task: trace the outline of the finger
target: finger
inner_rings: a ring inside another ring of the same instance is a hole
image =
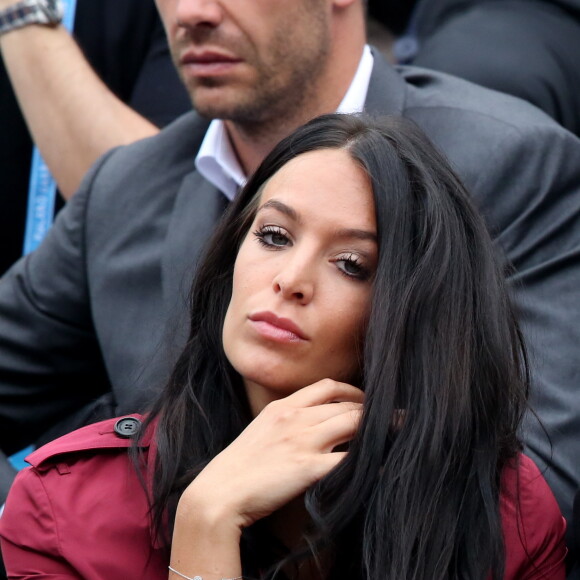
[[[313,476],[316,481],[320,480],[336,467],[346,456],[348,452],[340,451],[322,454],[317,457],[313,472]]]
[[[353,411],[362,411],[363,406],[362,403],[354,402],[337,402],[308,407],[300,411],[304,420],[307,425],[315,425],[323,422],[336,416]]]
[[[313,445],[324,453],[330,453],[335,447],[352,440],[356,433],[360,424],[362,414],[362,410],[352,410],[330,418],[312,428],[312,441]]]
[[[344,402],[348,401],[362,403],[364,395],[362,391],[352,385],[328,379],[324,379],[301,389],[284,399],[284,400],[293,405],[305,407],[319,405],[334,402]]]

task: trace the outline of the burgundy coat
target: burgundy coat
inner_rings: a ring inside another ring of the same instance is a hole
[[[32,466],[21,472],[11,490],[0,524],[0,542],[9,576],[21,579],[49,577],[53,580],[115,580],[125,578],[138,578],[142,580],[166,580],[169,554],[156,544],[149,527],[147,495],[127,454],[132,439],[122,437],[114,430],[118,420],[114,419],[91,425],[67,435],[35,451],[28,459]],[[522,455],[519,464],[519,522],[513,494],[517,485],[516,470],[509,468],[504,472],[501,506],[507,557],[505,579],[510,580],[540,579],[561,580],[565,578],[564,559],[566,552],[564,541],[565,523],[551,492],[534,463]],[[154,440],[150,435],[144,439],[143,446],[147,466],[143,475],[146,482],[150,482],[155,451]],[[528,554],[533,557],[535,567],[531,564]]]

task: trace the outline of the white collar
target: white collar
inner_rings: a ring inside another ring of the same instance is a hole
[[[229,138],[225,124],[222,120],[214,119],[210,124],[195,160],[195,167],[203,177],[223,192],[231,202],[247,179],[240,165]],[[337,110],[338,113],[348,113],[363,112],[374,61],[369,45],[365,45],[357,70],[349,87]]]

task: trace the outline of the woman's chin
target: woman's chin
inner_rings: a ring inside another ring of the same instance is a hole
[[[263,373],[256,373],[242,378],[249,397],[252,393],[260,393],[263,398],[271,400],[277,400],[288,396],[313,383],[302,381],[298,382],[285,380],[281,377],[274,377],[264,376]]]

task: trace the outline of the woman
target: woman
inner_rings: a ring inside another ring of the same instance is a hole
[[[37,450],[10,495],[0,529],[7,568],[17,577],[166,578],[169,563],[169,580],[254,577],[402,579],[564,578],[564,524],[554,499],[536,467],[521,454],[517,433],[526,404],[527,372],[523,345],[489,236],[460,181],[420,131],[402,119],[375,120],[331,114],[311,122],[281,143],[267,158],[235,202],[217,232],[191,292],[191,334],[170,381],[144,424],[132,454],[137,469],[128,469],[127,440],[116,437],[134,418],[90,426]]]

